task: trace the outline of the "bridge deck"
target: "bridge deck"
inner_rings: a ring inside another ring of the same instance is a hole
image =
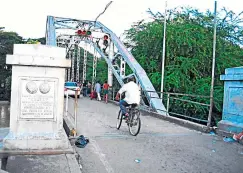
[[[141,117],[142,123],[141,133],[136,137],[130,136],[127,127],[124,123],[119,131],[116,128],[116,118],[119,108],[112,104],[107,104],[86,98],[79,99],[78,118],[78,133],[90,138],[90,143],[83,149],[77,149],[82,158],[83,172],[102,173],[116,173],[131,172],[136,173],[140,172],[147,173],[157,173],[166,172],[171,173],[184,172],[218,172],[222,173],[227,172],[243,172],[243,168],[240,163],[243,163],[243,146],[236,143],[225,143],[222,138],[216,135],[212,136],[188,129],[168,122],[144,115]],[[136,163],[134,159],[140,159],[141,163]]]

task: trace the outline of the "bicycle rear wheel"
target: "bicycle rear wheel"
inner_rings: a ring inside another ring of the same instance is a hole
[[[136,111],[133,111],[129,114],[131,114],[130,116],[129,123],[128,125],[130,134],[134,136],[137,136],[140,131],[141,125],[140,114],[139,110],[134,110]]]
[[[122,123],[122,117],[123,119],[121,109],[118,114],[117,121],[117,129],[119,129]]]

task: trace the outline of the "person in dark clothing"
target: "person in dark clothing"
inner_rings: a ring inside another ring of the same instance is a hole
[[[83,86],[83,96],[86,97],[87,96],[87,92],[88,88],[87,85],[87,81],[84,81]]]

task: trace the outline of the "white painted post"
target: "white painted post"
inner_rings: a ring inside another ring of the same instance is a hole
[[[112,86],[113,84],[113,78],[112,69],[108,67],[108,82],[109,86]],[[114,43],[110,43],[109,52],[109,60],[110,58],[111,62],[114,56]]]
[[[68,99],[69,95],[68,97],[68,92],[66,92],[66,113],[65,113],[67,118],[68,115]]]
[[[167,11],[167,2],[166,0],[165,5],[164,24],[164,30],[163,45],[162,60],[162,65],[161,69],[162,67],[161,78],[161,99],[163,99],[163,95],[164,81],[164,75],[165,59],[165,53],[166,47],[165,49],[166,45],[166,27]]]

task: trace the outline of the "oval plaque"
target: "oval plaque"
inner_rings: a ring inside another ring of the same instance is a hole
[[[47,94],[50,90],[50,84],[49,86],[48,82],[42,82],[44,83],[40,84],[39,89],[42,94]]]
[[[28,93],[33,94],[37,93],[38,89],[37,84],[35,82],[31,81],[26,84],[26,89]]]

